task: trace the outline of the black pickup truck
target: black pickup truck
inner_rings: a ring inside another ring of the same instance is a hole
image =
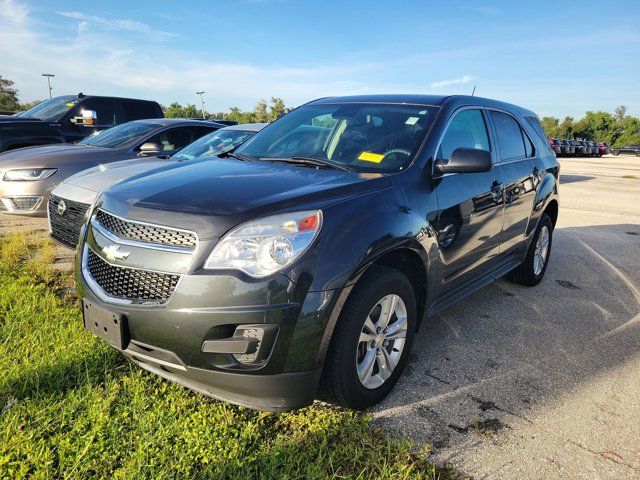
[[[85,95],[84,94],[60,96],[45,101],[24,112],[9,116],[0,114],[0,152],[28,146],[58,143],[74,142],[86,137],[94,132],[133,120],[153,118],[160,118],[164,116],[160,105],[154,101],[111,97]]]

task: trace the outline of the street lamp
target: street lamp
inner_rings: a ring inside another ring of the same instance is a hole
[[[53,74],[43,73],[42,76],[47,78],[49,93],[49,98],[52,98],[52,90],[51,83],[50,79],[56,76]]]
[[[204,91],[200,91],[195,93],[200,96],[202,118],[205,119],[204,101],[203,98]]]

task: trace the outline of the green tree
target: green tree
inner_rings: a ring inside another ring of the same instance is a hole
[[[187,104],[183,109],[182,114],[183,112],[183,118],[201,118],[202,114],[200,110],[193,104]]]
[[[571,116],[566,116],[563,121],[559,124],[558,129],[558,138],[565,139],[572,139],[574,136],[574,120]]]
[[[640,118],[628,116],[626,116],[620,124],[621,128],[621,132],[619,137],[612,143],[616,146],[621,146],[631,144],[640,144]]]
[[[259,123],[264,122],[269,122],[269,116],[267,102],[264,100],[260,100],[254,108],[253,113],[254,117],[254,121]]]
[[[271,105],[269,115],[269,121],[271,122],[276,120],[287,113],[289,110],[282,99],[277,97],[271,97]]]
[[[625,105],[620,105],[614,109],[614,117],[617,122],[622,122],[626,116],[627,108]]]
[[[588,111],[583,118],[576,122],[574,129],[575,137],[613,144],[620,135],[622,130],[620,125],[609,112],[596,111],[596,112]]]
[[[3,78],[0,74],[0,110],[16,112],[16,111],[20,110],[20,104],[18,98],[18,91],[14,86],[14,82],[6,78]]]
[[[163,108],[165,117],[170,118],[184,118],[183,108],[179,103],[175,102],[168,106],[170,107]]]
[[[543,117],[541,120],[541,124],[544,130],[546,136],[552,138],[558,138],[559,123],[559,119],[554,117]]]

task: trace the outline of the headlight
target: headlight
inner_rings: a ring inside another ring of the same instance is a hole
[[[10,170],[5,173],[3,179],[5,181],[31,181],[42,180],[48,178],[54,174],[58,170],[54,168],[34,168],[32,169],[20,169]]]
[[[242,271],[255,278],[265,277],[282,269],[289,265],[302,255],[313,242],[320,230],[322,221],[322,214],[321,210],[290,213],[266,217],[242,224],[228,232],[215,247],[205,263],[205,269],[234,269]]]

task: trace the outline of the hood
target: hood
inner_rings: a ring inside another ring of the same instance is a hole
[[[127,218],[197,231],[201,238],[219,237],[230,228],[247,220],[281,212],[316,208],[367,192],[384,188],[392,182],[388,175],[350,173],[327,169],[319,169],[260,161],[248,162],[231,159],[191,161],[176,168],[163,169],[137,178],[126,180],[106,190],[98,202],[107,210]]]
[[[168,164],[176,163],[169,160],[159,159],[156,157],[147,157],[145,158],[137,158],[100,165],[84,170],[66,179],[62,184],[69,184],[81,187],[97,193],[114,184],[128,178],[160,168]]]
[[[101,156],[108,156],[112,154],[112,149],[90,146],[71,144],[52,144],[48,145],[28,147],[9,151],[0,154],[0,170],[11,168],[18,168],[57,167],[75,163],[81,160],[92,159],[97,159]]]
[[[18,117],[11,115],[0,115],[0,127],[1,127],[9,123],[19,124],[28,123],[45,123],[47,124],[55,122],[45,122],[41,120],[36,118],[26,117]]]

